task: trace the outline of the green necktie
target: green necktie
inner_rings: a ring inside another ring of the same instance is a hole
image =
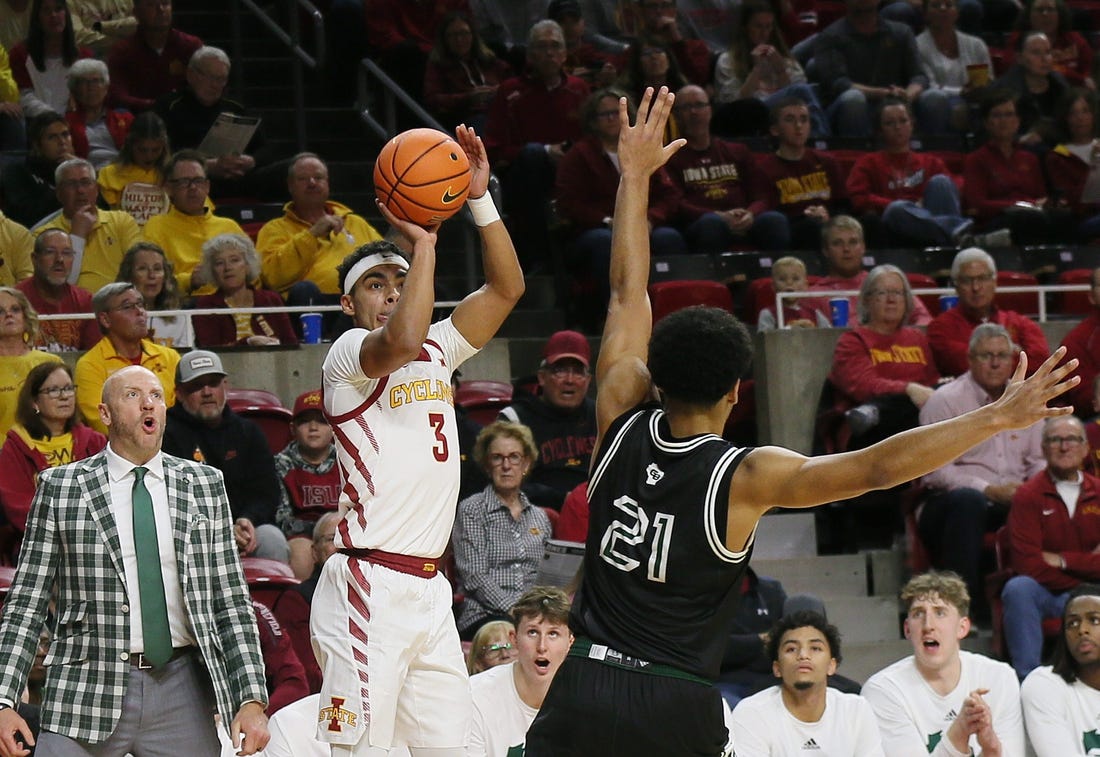
[[[168,662],[173,653],[160,560],[152,498],[143,481],[148,469],[136,466],[133,470],[135,478],[132,494],[134,542],[135,546],[144,643],[144,657],[152,665],[158,667]]]

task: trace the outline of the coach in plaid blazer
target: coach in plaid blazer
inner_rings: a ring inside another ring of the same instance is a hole
[[[18,568],[0,627],[0,702],[17,702],[32,663],[54,582],[58,623],[45,663],[47,676],[41,713],[42,730],[91,745],[105,741],[119,726],[125,692],[136,669],[131,663],[130,624],[142,619],[131,615],[120,541],[110,495],[107,450],[79,462],[43,472],[29,517]],[[267,694],[255,620],[233,539],[227,499],[220,472],[212,468],[159,453],[165,415],[163,391],[157,377],[142,367],[128,367],[108,378],[100,413],[110,432],[110,450],[130,464],[153,463],[160,454],[183,601],[197,647],[212,682],[218,712],[235,734],[245,734],[247,755],[263,747],[267,739],[265,707]],[[11,737],[21,721],[11,708],[0,710],[0,754],[20,754]],[[193,745],[179,744],[180,753],[193,753]]]

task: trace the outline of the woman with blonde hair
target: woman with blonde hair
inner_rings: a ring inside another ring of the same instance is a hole
[[[510,636],[516,629],[510,620],[495,620],[486,623],[474,634],[467,660],[467,668],[470,676],[509,662],[516,658],[517,652]]]
[[[6,434],[15,421],[16,399],[28,373],[37,365],[49,361],[61,361],[57,355],[33,349],[38,336],[38,317],[23,291],[10,287],[0,287],[0,434]]]

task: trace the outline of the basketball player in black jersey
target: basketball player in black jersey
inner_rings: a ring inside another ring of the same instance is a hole
[[[589,484],[590,521],[582,582],[569,619],[576,640],[527,735],[527,757],[679,757],[722,754],[728,744],[720,697],[713,686],[758,521],[772,507],[808,507],[898,485],[929,472],[999,432],[1070,412],[1069,408],[1047,408],[1047,402],[1076,384],[1074,360],[1058,368],[1065,351],[1060,349],[1026,381],[1024,356],[1001,399],[963,416],[906,432],[861,450],[813,459],[778,447],[738,449],[720,437],[751,359],[751,338],[735,317],[715,309],[693,308],[670,314],[653,329],[646,287],[650,265],[646,213],[649,179],[685,142],[681,139],[664,146],[663,135],[674,97],[664,89],[643,95],[636,125],[630,126],[624,98],[620,103],[620,179],[614,216],[609,309],[597,367],[597,447]],[[646,404],[657,389],[661,403]]]

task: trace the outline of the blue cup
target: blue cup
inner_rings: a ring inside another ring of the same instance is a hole
[[[829,298],[829,306],[832,325],[835,327],[845,327],[848,325],[850,304],[848,298],[844,297]]]
[[[945,312],[958,306],[958,295],[941,295],[939,298],[940,308],[941,312]]]
[[[304,313],[300,315],[300,320],[302,325],[303,343],[310,344],[317,344],[321,342],[322,324],[322,315],[319,313]]]

